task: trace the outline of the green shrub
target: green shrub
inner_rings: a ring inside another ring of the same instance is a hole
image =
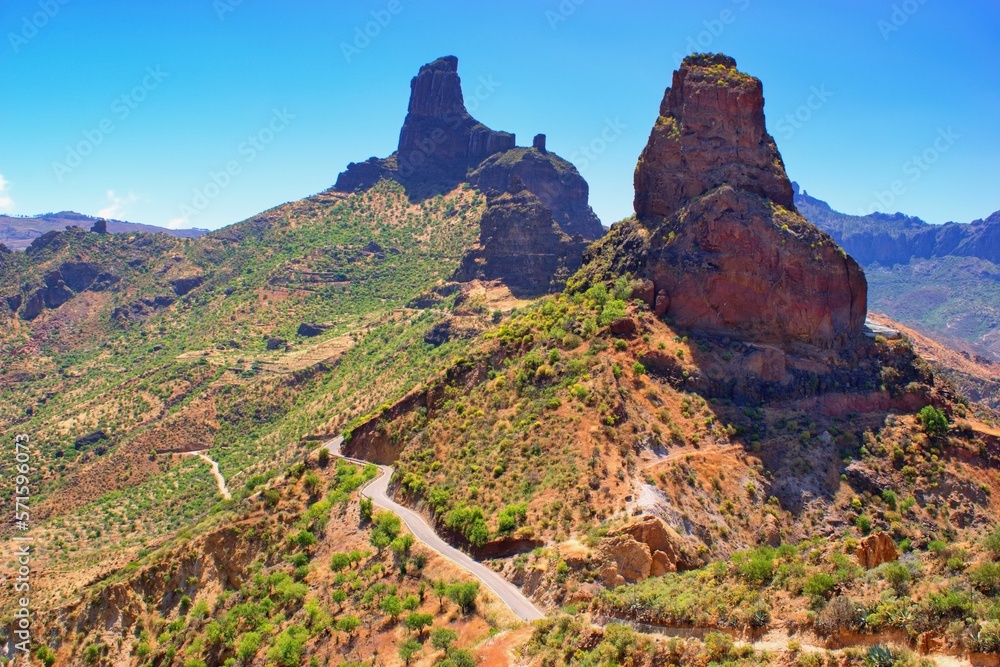
[[[922,425],[926,433],[933,437],[940,437],[946,435],[948,428],[948,419],[944,412],[932,405],[927,405],[918,413],[918,419]]]
[[[452,629],[443,627],[439,627],[431,630],[430,638],[432,646],[437,650],[448,651],[453,643],[457,640],[457,633]]]
[[[736,566],[737,575],[748,583],[761,586],[771,581],[774,574],[774,560],[775,552],[773,548],[767,547],[763,547],[747,552],[739,552],[733,555],[733,561]]]
[[[1000,564],[996,563],[984,563],[970,570],[968,574],[970,583],[983,593],[989,595],[994,595],[1000,592]]]
[[[292,542],[301,548],[306,549],[312,545],[316,544],[317,540],[315,536],[311,531],[303,529],[298,532],[292,539]]]
[[[248,632],[240,637],[236,644],[236,655],[241,661],[246,662],[250,660],[255,655],[259,648],[261,643],[261,635],[257,632]]]
[[[351,561],[350,557],[347,553],[337,552],[332,555],[331,560],[331,569],[335,572],[339,572],[347,568],[351,565]]]
[[[54,651],[47,646],[43,645],[36,650],[36,657],[47,667],[51,667],[55,664],[56,656]],[[149,648],[148,644],[145,644],[146,650],[146,655],[139,655],[140,658],[146,657],[149,652]],[[137,647],[137,655],[139,653]]]
[[[398,651],[400,659],[403,661],[404,665],[409,665],[413,657],[422,649],[422,644],[411,638],[407,638],[400,646]]]
[[[298,667],[301,662],[302,653],[309,634],[305,628],[296,625],[292,625],[279,634],[275,639],[273,645],[268,651],[268,658],[282,667]]]
[[[984,547],[991,553],[994,558],[1000,558],[1000,528],[997,528],[984,539]]]
[[[463,613],[468,613],[474,609],[479,590],[479,582],[468,582],[448,585],[445,591],[446,596],[453,601],[461,609]]]
[[[336,624],[337,630],[350,634],[360,626],[361,622],[357,616],[351,615],[346,615],[337,620]]]
[[[423,632],[424,629],[432,624],[434,619],[433,615],[428,613],[412,613],[407,616],[405,623],[407,628],[419,635]]]
[[[808,596],[817,598],[826,597],[832,590],[837,583],[837,579],[831,574],[821,572],[813,575],[808,578],[803,586],[803,594]]]

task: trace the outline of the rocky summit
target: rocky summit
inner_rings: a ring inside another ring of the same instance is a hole
[[[579,234],[590,240],[600,237],[604,231],[599,220],[588,204],[589,186],[572,164],[546,149],[544,135],[536,135],[532,148],[516,147],[514,134],[492,130],[471,116],[465,107],[456,57],[447,55],[423,66],[412,80],[408,112],[401,130],[397,152],[388,158],[373,158],[361,163],[351,163],[338,179],[334,190],[350,192],[368,189],[384,178],[403,183],[412,199],[446,192],[464,181],[485,191],[505,192],[516,177],[551,210],[559,225],[569,234]]]
[[[351,163],[339,177],[333,190],[344,192],[366,191],[384,179],[401,183],[413,201],[448,192],[464,183],[487,193],[490,211],[484,219],[479,245],[470,252],[456,276],[502,280],[518,293],[535,296],[562,288],[570,268],[579,268],[585,243],[601,237],[605,231],[589,204],[589,186],[570,162],[547,150],[545,134],[535,135],[531,147],[516,147],[514,134],[492,130],[471,116],[465,107],[456,57],[447,55],[423,66],[411,81],[411,97],[396,153],[385,159],[373,157],[363,163]],[[511,255],[520,238],[523,247]]]
[[[591,264],[600,270],[631,274],[653,282],[646,290],[648,303],[675,325],[692,330],[718,333],[750,341],[784,345],[804,343],[823,348],[841,348],[861,335],[866,313],[867,286],[863,270],[827,235],[800,216],[794,206],[792,188],[773,138],[766,131],[761,81],[737,70],[735,61],[727,56],[698,54],[685,59],[666,92],[657,119],[635,172],[635,218],[616,225],[606,241],[592,251]]]

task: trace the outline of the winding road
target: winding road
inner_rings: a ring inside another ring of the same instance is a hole
[[[393,501],[388,494],[388,486],[393,473],[393,467],[378,465],[380,475],[364,486],[361,491],[363,495],[371,499],[375,505],[398,515],[417,539],[431,549],[475,576],[505,603],[520,620],[530,622],[546,617],[519,589],[492,570],[450,545],[440,538],[423,518],[411,510]],[[364,466],[369,462],[344,456],[341,452],[341,446],[345,440],[341,435],[324,443],[323,447],[332,455]]]

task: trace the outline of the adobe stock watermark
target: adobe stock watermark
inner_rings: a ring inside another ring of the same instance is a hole
[[[81,133],[83,138],[73,145],[67,145],[65,155],[62,161],[53,161],[52,166],[53,172],[60,183],[84,162],[118,127],[117,123],[124,122],[170,74],[157,65],[156,67],[147,67],[145,75],[139,84],[113,100],[110,106],[111,115],[98,122],[95,127],[84,129]]]
[[[370,11],[371,20],[361,25],[355,27],[354,36],[351,42],[342,41],[339,47],[347,63],[351,63],[355,57],[361,54],[373,41],[379,37],[382,33],[404,9],[401,0],[390,0],[382,10],[374,10]]]
[[[37,5],[39,10],[23,17],[20,30],[16,32],[8,32],[8,40],[15,54],[19,53],[22,47],[26,45],[40,33],[59,13],[63,7],[72,0],[40,0]]]
[[[735,9],[729,8],[721,10],[717,17],[703,21],[704,29],[693,35],[689,36],[685,48],[687,54],[705,52],[709,51],[717,39],[721,37],[728,27],[736,23],[740,15],[751,7],[751,0],[730,0]],[[685,55],[675,51],[672,55],[675,68],[681,64]]]
[[[617,117],[613,119],[607,118],[601,131],[586,145],[580,147],[570,156],[569,160],[576,165],[581,174],[595,162],[623,135],[628,126]]]
[[[397,156],[397,168],[400,175],[405,178],[411,176],[419,169],[425,165],[438,150],[441,144],[448,139],[449,133],[442,128],[436,128],[429,135],[418,142],[415,148],[409,151],[404,155]],[[473,113],[502,86],[502,82],[495,80],[494,75],[479,76],[471,96],[465,98],[466,109],[469,114]],[[447,116],[443,119],[453,130],[457,130],[467,120],[466,116]]]
[[[781,134],[783,139],[789,140],[795,135],[796,131],[800,129],[813,118],[814,114],[824,107],[828,100],[833,96],[833,92],[827,89],[825,83],[818,86],[812,86],[804,102],[792,112],[785,115],[778,121],[776,128]]]
[[[927,4],[928,0],[901,0],[903,1],[892,5],[891,12],[888,20],[884,19],[880,19],[876,25],[883,37],[884,41],[888,41],[891,35],[899,30],[920,10],[923,5]]]
[[[30,503],[31,491],[29,475],[32,471],[31,438],[26,434],[22,433],[15,436],[12,455],[14,476],[14,508],[13,525],[18,534],[13,535],[11,540],[15,547],[12,559],[15,565],[15,574],[12,588],[17,597],[12,601],[14,606],[13,619],[10,624],[12,644],[16,651],[26,656],[30,653],[32,615],[31,611],[32,537],[25,535],[30,528]]]
[[[179,218],[170,221],[170,226],[186,224],[209,207],[232,183],[234,178],[240,175],[245,167],[254,162],[257,158],[290,124],[296,117],[285,108],[280,110],[274,109],[268,122],[257,132],[250,135],[236,147],[236,152],[239,158],[228,161],[221,170],[209,172],[205,185],[195,188],[190,203],[181,204]]]
[[[219,20],[224,22],[226,15],[236,10],[236,8],[242,4],[244,0],[213,0],[213,7]]]
[[[545,17],[550,27],[550,29],[554,31],[558,29],[559,25],[567,21],[577,10],[581,6],[587,1],[585,0],[561,0],[555,9],[546,10]]]
[[[878,212],[887,213],[894,212],[893,207],[899,199],[905,195],[912,184],[916,184],[932,167],[939,160],[942,155],[951,149],[961,136],[948,127],[947,129],[939,128],[937,135],[931,144],[923,151],[904,162],[901,168],[902,174],[907,178],[894,180],[889,186],[887,190],[874,192],[874,199],[868,207],[860,211],[858,215],[863,216]]]

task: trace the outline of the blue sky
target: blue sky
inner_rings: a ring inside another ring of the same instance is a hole
[[[576,163],[591,185],[592,204],[606,225],[631,214],[633,170],[678,57],[694,50],[726,52],[764,83],[768,121],[792,178],[839,210],[855,213],[881,208],[920,216],[932,222],[969,221],[999,209],[1000,91],[1000,8],[994,0],[850,0],[768,1],[509,0],[493,3],[398,0],[330,2],[315,0],[174,0],[169,3],[79,0],[4,0],[0,11],[0,212],[29,214],[70,209],[151,224],[216,228],[327,188],[347,163],[393,152],[406,109],[409,80],[422,64],[444,54],[458,55],[468,105],[478,119],[496,129],[516,132],[521,146],[543,131],[551,149]]]

